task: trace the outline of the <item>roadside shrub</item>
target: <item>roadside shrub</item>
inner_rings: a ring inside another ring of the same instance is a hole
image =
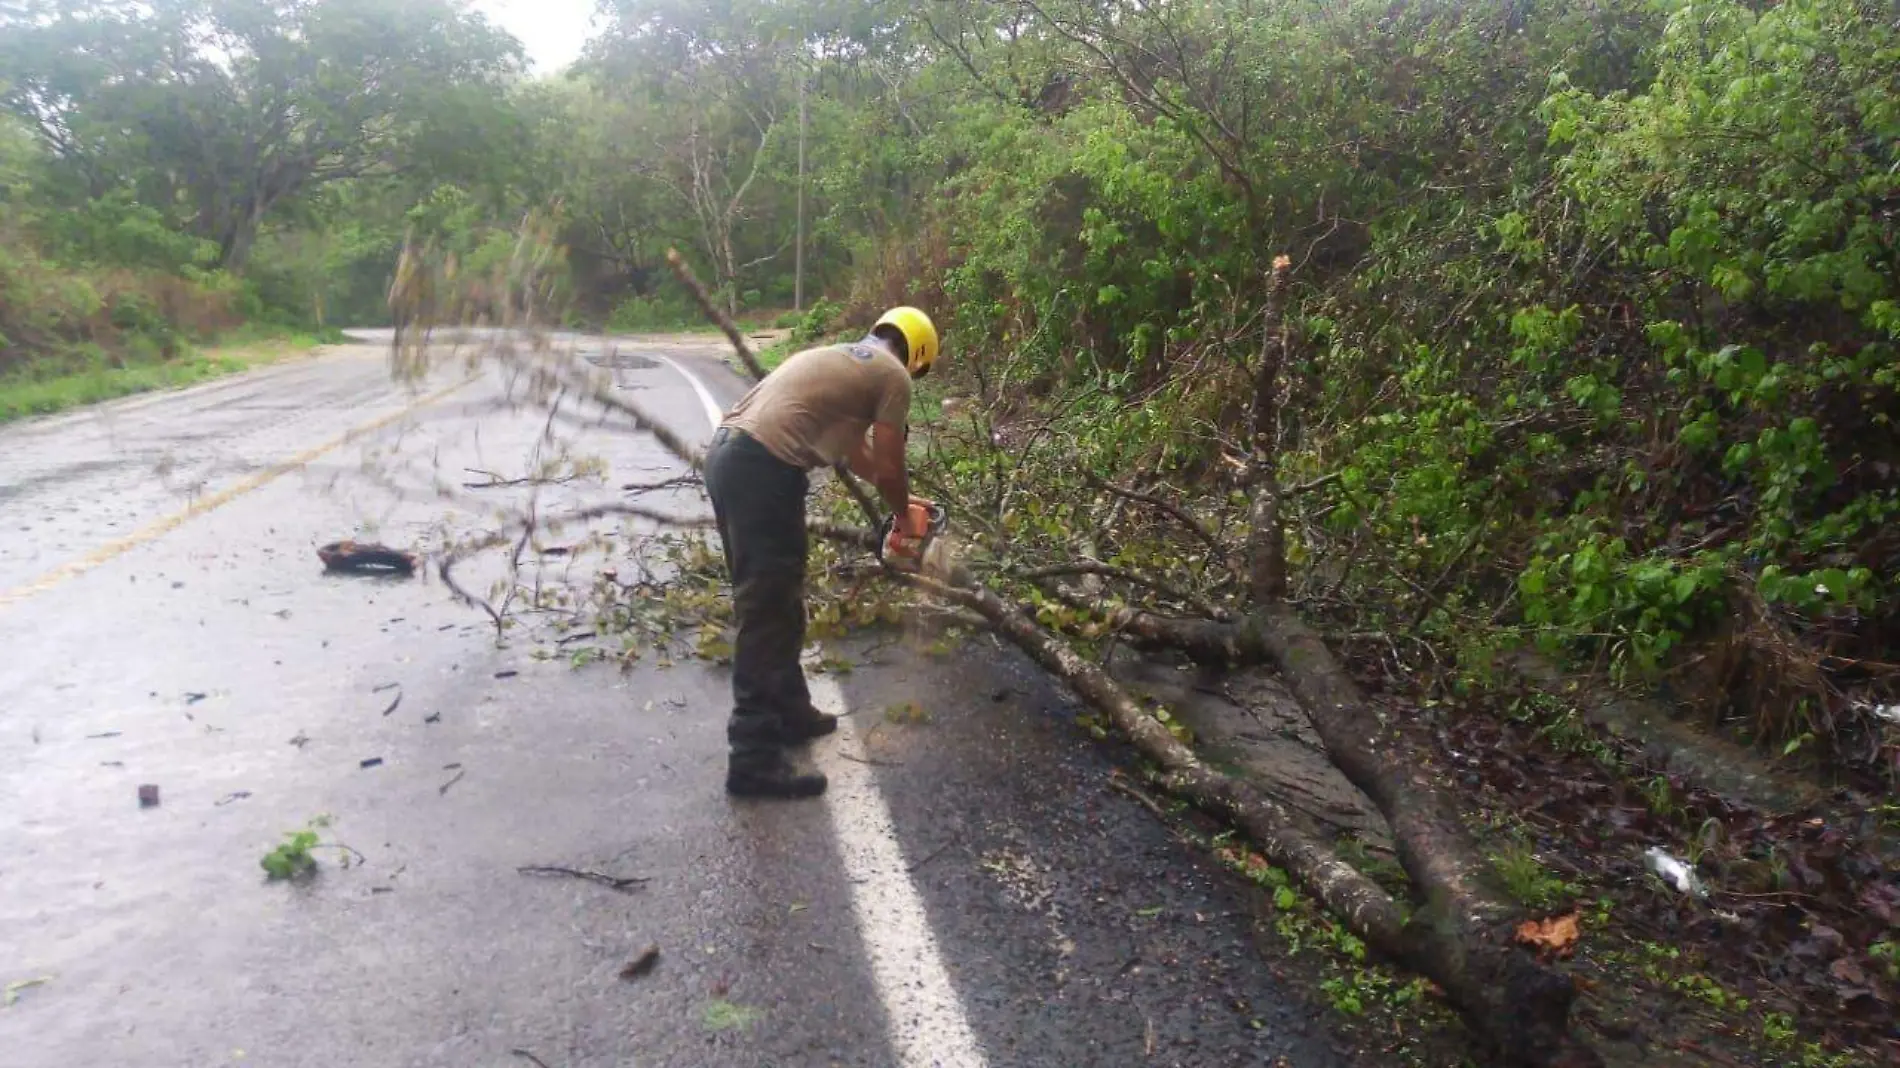
[[[669,286],[660,289],[653,294],[631,296],[617,304],[608,319],[607,330],[618,333],[658,332],[672,330],[698,323],[699,318],[686,295]]]

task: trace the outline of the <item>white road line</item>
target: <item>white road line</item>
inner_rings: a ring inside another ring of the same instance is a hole
[[[853,900],[860,935],[869,953],[874,978],[899,1063],[907,1068],[984,1068],[985,1059],[940,956],[922,899],[912,881],[886,804],[870,767],[840,759],[837,748],[861,749],[852,717],[841,718],[835,742],[820,764],[830,780],[826,796]],[[822,711],[840,715],[850,711],[835,680],[821,675],[808,680],[813,702]]]
[[[940,956],[921,896],[911,880],[889,811],[869,767],[841,760],[834,747],[820,763],[830,782],[825,798],[836,834],[860,934],[870,958],[874,982],[887,1019],[891,1041],[903,1068],[985,1068],[986,1061]],[[808,680],[813,702],[822,711],[843,716],[849,709],[835,680],[821,675]],[[723,413],[704,384],[680,363],[659,356],[692,385],[712,426],[718,426]],[[840,719],[836,746],[858,748],[857,732],[851,717]]]
[[[686,380],[695,392],[705,411],[712,427],[718,427],[723,417],[723,412],[704,383],[684,366],[666,355],[657,355],[658,359],[670,366]]]

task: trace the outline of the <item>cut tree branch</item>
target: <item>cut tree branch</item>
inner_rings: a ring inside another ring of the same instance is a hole
[[[1158,509],[1176,520],[1208,547],[1217,558],[1224,558],[1229,554],[1218,538],[1199,521],[1179,505],[1158,496],[1138,491],[1111,483],[1092,472],[1083,470],[1083,477],[1092,486],[1120,497]]]
[[[1225,617],[1224,611],[1201,598],[1164,582],[1131,570],[1092,560],[1091,559],[1012,572],[1015,578],[1033,582],[1040,579],[1067,576],[1099,576],[1146,588],[1167,598],[1188,606],[1205,615],[1218,619]]]

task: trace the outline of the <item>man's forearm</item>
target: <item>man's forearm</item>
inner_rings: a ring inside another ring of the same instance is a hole
[[[885,474],[875,480],[875,484],[882,498],[893,514],[901,519],[907,511],[910,499],[908,475],[907,469],[900,466],[895,472]]]
[[[846,461],[848,469],[859,477],[876,481],[877,471],[868,437],[859,442],[851,451]]]

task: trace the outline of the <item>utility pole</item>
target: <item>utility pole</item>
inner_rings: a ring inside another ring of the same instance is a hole
[[[805,226],[806,165],[807,95],[808,74],[801,62],[800,69],[799,102],[798,171],[797,214],[795,248],[795,283],[794,310],[803,312],[803,293]]]

